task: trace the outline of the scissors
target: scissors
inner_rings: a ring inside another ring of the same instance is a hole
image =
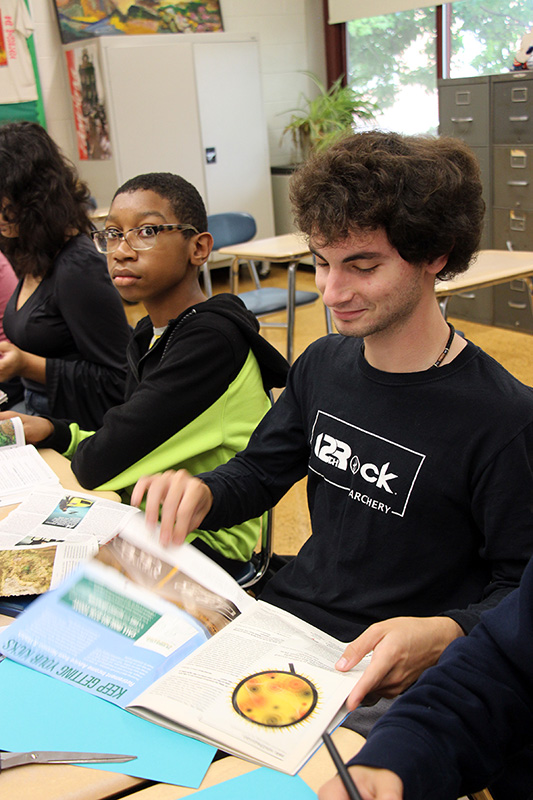
[[[0,752],[0,771],[14,767],[35,763],[40,764],[99,763],[103,763],[126,762],[137,758],[137,756],[105,753],[75,752],[48,751],[34,751],[30,752]]]

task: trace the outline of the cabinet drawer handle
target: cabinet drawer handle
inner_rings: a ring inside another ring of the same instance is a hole
[[[508,307],[513,309],[520,310],[525,310],[527,306],[526,305],[525,303],[517,303],[510,301],[508,301]]]
[[[519,181],[515,180],[517,181],[507,181],[507,185],[509,186],[518,187],[526,187],[529,185],[529,181]]]
[[[476,297],[475,293],[471,292],[472,293],[461,292],[463,293],[458,293],[458,295],[457,296],[463,299],[470,300],[474,300]]]
[[[509,117],[509,121],[512,122],[527,122],[529,119],[529,115],[524,115],[526,116],[515,116]]]
[[[451,120],[454,123],[469,123],[473,122],[473,118],[472,117],[468,118],[456,118],[452,117]]]

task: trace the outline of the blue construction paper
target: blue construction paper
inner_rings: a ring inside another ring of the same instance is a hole
[[[1,706],[0,749],[10,751],[57,750],[118,753],[138,756],[135,760],[120,764],[98,765],[97,768],[151,780],[194,788],[198,788],[216,752],[216,748],[137,717],[105,700],[91,695],[52,677],[6,659],[0,663],[0,690]]]
[[[294,800],[316,800],[317,794],[298,776],[291,776],[266,768],[260,768],[250,772],[195,793],[194,797],[200,797],[204,800],[252,800],[271,800],[276,797]]]

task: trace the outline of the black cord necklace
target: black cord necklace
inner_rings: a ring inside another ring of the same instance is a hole
[[[449,351],[451,347],[453,340],[455,332],[454,326],[448,322],[448,324],[450,330],[450,334],[444,349],[440,355],[437,359],[433,366],[439,368]]]

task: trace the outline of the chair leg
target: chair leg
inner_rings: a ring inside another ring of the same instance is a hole
[[[206,293],[208,297],[212,297],[213,292],[212,291],[212,284],[209,267],[207,263],[202,264],[202,272],[204,284],[205,293]]]
[[[332,320],[331,311],[327,306],[324,306],[325,310],[326,322],[327,333],[330,334],[334,332]]]
[[[295,308],[296,286],[296,269],[299,261],[292,261],[288,267],[288,289],[287,312],[287,361],[292,365],[293,357],[294,330],[295,320]]]
[[[261,289],[261,286],[259,277],[255,263],[253,260],[248,260],[247,263],[252,280],[254,281],[255,287],[257,290]]]

